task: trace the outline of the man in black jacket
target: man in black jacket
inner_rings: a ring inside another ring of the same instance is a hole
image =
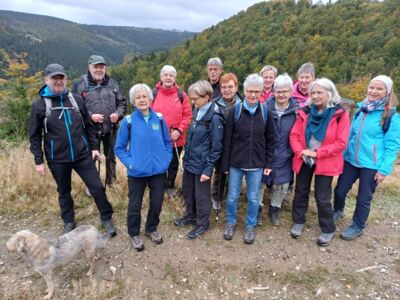
[[[83,98],[91,119],[95,123],[99,142],[103,142],[103,149],[106,160],[106,184],[111,186],[116,178],[116,161],[114,153],[114,148],[118,123],[123,117],[126,111],[127,102],[123,96],[118,85],[106,72],[106,63],[104,57],[97,55],[93,55],[89,57],[88,66],[88,72],[75,82],[71,91],[78,94]]]
[[[46,67],[44,75],[45,84],[39,91],[40,98],[32,104],[29,126],[30,149],[34,156],[37,172],[41,175],[47,175],[43,157],[43,147],[48,166],[56,182],[62,218],[64,222],[64,228],[63,233],[71,232],[76,226],[73,200],[71,196],[71,174],[74,169],[85,183],[91,193],[100,212],[101,222],[110,236],[116,236],[116,231],[112,222],[113,209],[107,198],[93,160],[99,156],[98,143],[96,136],[96,130],[90,119],[88,112],[81,97],[75,94],[71,94],[67,89],[67,76],[62,66],[58,64],[51,64]]]

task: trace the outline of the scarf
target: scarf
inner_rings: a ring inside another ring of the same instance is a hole
[[[324,140],[329,122],[336,111],[336,106],[324,109],[323,113],[319,113],[315,105],[311,105],[311,107],[306,127],[306,143],[309,148],[309,142],[312,135],[317,140],[321,142]]]
[[[250,105],[247,101],[248,100],[244,100],[243,102],[243,106],[248,110],[251,115],[254,115],[258,106],[258,102],[253,106]]]
[[[364,99],[362,103],[362,105],[360,109],[362,112],[366,113],[374,111],[384,106],[388,103],[388,97],[384,97],[371,102],[368,98]]]

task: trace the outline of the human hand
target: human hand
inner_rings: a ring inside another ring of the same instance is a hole
[[[119,119],[118,115],[116,113],[112,113],[110,116],[110,121],[113,123],[117,123]]]
[[[46,171],[45,164],[39,164],[41,165],[36,165],[36,173],[37,171],[40,175],[44,176],[46,173]]]
[[[202,174],[200,178],[200,182],[204,182],[210,179],[210,177],[206,175]]]
[[[178,130],[172,129],[171,135],[171,139],[175,141],[178,140],[181,134],[180,133]]]
[[[92,150],[92,158],[93,160],[97,160],[101,162],[100,154],[98,150]]]
[[[264,175],[268,176],[272,171],[272,169],[264,168],[263,173]]]
[[[302,151],[302,155],[304,156],[308,156],[314,158],[318,157],[317,156],[317,152],[316,151],[312,151],[308,149],[306,149]]]
[[[375,178],[374,178],[377,183],[378,184],[383,182],[383,181],[386,177],[386,176],[378,172],[375,174]]]
[[[103,123],[104,119],[104,115],[100,114],[92,114],[91,117],[92,121],[96,123]]]

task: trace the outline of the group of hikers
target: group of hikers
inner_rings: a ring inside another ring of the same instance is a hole
[[[106,162],[106,185],[113,185],[116,176],[115,155],[126,168],[128,177],[128,197],[127,228],[133,246],[138,252],[145,248],[140,234],[142,202],[146,188],[149,188],[149,204],[144,233],[155,245],[164,242],[158,228],[165,191],[170,196],[176,195],[176,179],[181,159],[183,163],[182,192],[185,205],[185,214],[173,221],[177,227],[192,226],[186,235],[187,239],[195,239],[209,230],[211,210],[220,211],[222,202],[226,204],[226,225],[223,235],[224,240],[232,240],[236,231],[238,204],[245,176],[247,205],[244,229],[244,243],[251,244],[256,240],[255,226],[261,224],[264,193],[267,187],[271,192],[271,201],[267,212],[274,225],[280,225],[280,209],[283,201],[294,187],[291,236],[296,239],[302,235],[309,203],[309,197],[313,176],[315,196],[321,232],[316,242],[321,246],[328,246],[336,232],[336,225],[343,216],[347,194],[358,178],[359,186],[352,222],[339,234],[343,240],[352,240],[363,234],[376,187],[391,173],[400,148],[400,116],[396,111],[396,97],[393,91],[393,81],[386,75],[376,76],[369,82],[364,99],[358,103],[351,120],[334,83],[326,78],[316,78],[314,65],[308,62],[299,67],[295,83],[288,74],[278,75],[277,69],[270,65],[264,66],[260,72],[248,75],[243,83],[243,97],[238,89],[238,77],[232,72],[223,73],[223,64],[219,57],[210,58],[207,63],[208,80],[200,80],[192,84],[185,93],[176,83],[177,71],[173,66],[165,65],[160,72],[160,79],[153,90],[144,83],[135,84],[129,91],[129,100],[134,108],[132,114],[125,116],[127,105],[118,85],[106,72],[107,64],[103,57],[94,54],[88,60],[88,72],[75,82],[71,93],[67,88],[67,74],[60,64],[49,64],[44,71],[45,84],[39,91],[40,99],[33,103],[29,124],[30,147],[35,159],[36,169],[43,176],[46,172],[43,155],[57,184],[58,198],[64,225],[63,234],[73,230],[76,225],[73,200],[71,196],[71,173],[74,169],[85,183],[99,210],[101,222],[109,236],[116,236],[116,230],[112,221],[113,210],[96,169],[94,160],[99,159],[100,140],[102,141]],[[332,207],[332,182],[334,176],[339,176],[334,192]]]

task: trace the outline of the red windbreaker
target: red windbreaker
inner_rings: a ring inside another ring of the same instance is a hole
[[[344,158],[343,153],[347,145],[350,125],[349,115],[343,108],[339,108],[332,117],[328,125],[325,138],[320,147],[316,149],[317,154],[315,174],[317,175],[334,176],[339,175],[343,172]],[[300,110],[296,121],[292,129],[289,137],[290,145],[294,153],[292,168],[295,173],[298,174],[303,163],[302,154],[303,150],[307,149],[305,134],[306,126],[309,115],[302,110]]]
[[[181,134],[178,140],[176,140],[176,146],[179,147],[184,146],[186,141],[186,132],[191,122],[192,117],[192,113],[189,101],[186,93],[184,91],[183,94],[184,98],[182,104],[181,103],[178,96],[178,85],[176,84],[171,88],[167,89],[162,87],[162,83],[158,82],[156,85],[158,92],[155,100],[152,102],[151,107],[154,111],[162,114],[165,121],[169,130],[171,130],[172,127],[179,130]],[[175,147],[173,140],[172,142],[172,146]]]

